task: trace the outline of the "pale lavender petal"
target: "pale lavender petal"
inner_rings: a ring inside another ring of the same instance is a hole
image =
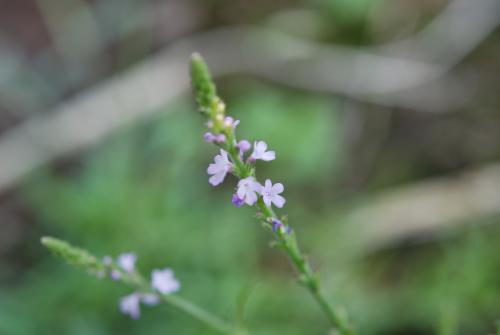
[[[215,174],[209,178],[209,183],[214,186],[216,186],[222,183],[225,177],[226,173],[222,172],[220,173]]]
[[[267,143],[263,141],[257,141],[254,146],[257,150],[258,152],[262,153],[266,151],[268,146],[267,147]]]
[[[119,271],[113,269],[112,271],[111,269],[110,276],[112,280],[119,280],[121,277],[121,275]]]
[[[272,183],[270,179],[266,179],[265,184],[265,189],[266,191],[270,191],[272,188]]]
[[[275,194],[278,194],[283,192],[284,191],[284,187],[282,183],[277,183],[273,185],[272,190]]]
[[[234,119],[230,116],[227,116],[224,120],[224,124],[229,127],[232,127],[234,123]]]
[[[224,163],[224,158],[220,155],[216,155],[214,158],[215,165],[218,166],[218,167],[223,165]]]
[[[263,200],[266,205],[266,206],[271,207],[271,197],[267,196],[263,196]]]
[[[212,163],[210,164],[209,165],[207,169],[207,173],[209,174],[213,174],[217,173],[218,169],[217,165]]]
[[[228,154],[225,150],[221,149],[220,148],[220,152],[221,156],[225,159],[224,160],[228,162]]]
[[[256,182],[255,181],[252,185],[254,191],[260,194],[262,193],[263,187],[260,183]]]
[[[281,208],[282,208],[286,201],[285,198],[279,195],[274,195],[273,199],[272,200],[276,207]]]
[[[236,193],[239,198],[243,199],[245,196],[246,192],[244,188],[242,187],[241,186],[239,182],[239,186]]]
[[[273,151],[269,151],[264,153],[263,152],[261,159],[262,160],[266,161],[270,161],[275,160],[275,152]]]
[[[135,264],[137,257],[135,253],[130,252],[128,253],[123,253],[118,256],[117,261],[118,264],[125,272],[130,273],[135,271]]]
[[[163,294],[169,294],[178,291],[180,288],[180,284],[174,276],[173,271],[168,268],[161,270],[152,270],[152,276],[151,285],[154,289]]]
[[[206,132],[203,137],[205,141],[209,143],[214,141],[215,137],[212,133],[208,132]]]
[[[276,156],[274,151],[270,151],[262,154],[260,159],[264,161],[270,161],[275,160]]]
[[[249,192],[248,194],[247,192],[245,199],[245,203],[251,206],[254,205],[258,198],[256,194],[253,192]]]
[[[149,293],[145,294],[142,294],[141,297],[141,301],[145,304],[151,306],[153,306],[159,304],[160,300],[160,299],[157,295]]]
[[[224,143],[226,140],[226,138],[224,134],[219,134],[214,137],[214,141],[217,143]]]
[[[133,319],[138,319],[140,316],[140,296],[138,293],[134,293],[120,299],[119,305],[121,313],[128,315]]]
[[[239,150],[240,155],[242,155],[246,152],[251,148],[251,145],[249,141],[246,140],[242,140],[238,142],[237,146]]]

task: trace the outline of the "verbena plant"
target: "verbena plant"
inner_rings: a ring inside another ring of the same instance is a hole
[[[354,335],[355,331],[343,309],[331,307],[321,289],[319,275],[312,268],[307,260],[299,249],[295,232],[290,226],[286,215],[278,215],[272,207],[283,208],[286,202],[283,196],[284,186],[280,183],[273,183],[269,178],[261,185],[256,174],[257,161],[273,161],[276,157],[275,151],[268,151],[268,145],[263,141],[256,141],[252,144],[246,140],[237,140],[236,129],[240,121],[226,115],[226,107],[221,98],[217,96],[216,89],[207,66],[199,54],[194,54],[191,58],[191,81],[200,113],[206,117],[208,130],[204,135],[204,140],[217,146],[221,150],[208,167],[209,183],[215,187],[223,182],[227,174],[233,174],[238,180],[231,202],[237,207],[245,205],[255,207],[257,219],[272,233],[274,239],[272,244],[284,251],[296,269],[298,280],[310,293],[328,319],[335,332],[342,335]],[[181,285],[170,268],[152,270],[150,281],[137,271],[135,264],[137,256],[133,253],[124,253],[113,259],[108,256],[98,258],[83,249],[77,248],[64,241],[49,237],[44,237],[41,242],[53,252],[75,266],[80,267],[101,278],[106,277],[125,283],[134,288],[134,292],[122,298],[119,305],[122,312],[135,319],[140,318],[140,303],[152,306],[164,302],[186,313],[215,330],[224,334],[249,334],[240,324],[227,322],[178,295]]]

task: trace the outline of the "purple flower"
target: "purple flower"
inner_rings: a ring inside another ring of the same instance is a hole
[[[264,187],[261,193],[263,198],[264,203],[265,203],[269,208],[273,202],[277,208],[282,208],[285,202],[286,202],[285,198],[279,195],[279,194],[283,192],[284,188],[284,186],[280,183],[274,184],[273,186],[271,181],[268,178],[265,182],[265,183]]]
[[[224,119],[224,126],[228,128],[232,128],[235,129],[240,122],[239,120],[234,120],[232,117],[228,116]]]
[[[281,221],[277,219],[273,218],[272,221],[273,231],[275,232],[282,227],[283,227],[283,225]]]
[[[163,294],[167,294],[175,292],[180,289],[180,285],[179,281],[175,278],[172,269],[166,268],[162,270],[153,270],[152,273],[151,285],[154,289]]]
[[[244,153],[248,151],[251,147],[251,145],[249,141],[245,140],[242,140],[238,142],[236,146],[239,150],[240,157],[242,157]]]
[[[120,311],[124,314],[128,315],[133,319],[138,319],[140,316],[140,301],[141,295],[138,293],[133,293],[131,294],[126,296],[120,299],[119,305]]]
[[[120,272],[114,269],[112,271],[111,269],[110,276],[112,280],[118,280],[122,277],[121,276]]]
[[[208,143],[210,143],[214,141],[215,139],[215,135],[210,132],[206,132],[203,136],[204,141]]]
[[[204,137],[205,142],[212,143],[224,143],[226,140],[226,138],[224,134],[219,134],[215,135],[209,132],[208,132],[204,134],[203,139]]]
[[[259,159],[265,161],[271,161],[275,159],[275,152],[273,151],[266,151],[267,149],[267,144],[263,141],[257,141],[255,142],[254,143],[254,148],[253,152],[250,157],[250,161],[254,161]]]
[[[207,173],[212,176],[209,179],[209,183],[214,186],[218,185],[223,182],[226,175],[231,169],[232,165],[228,158],[228,154],[225,150],[221,149],[220,151],[220,155],[216,155],[214,159],[214,163],[213,163],[208,166]]]
[[[238,208],[239,208],[243,205],[244,201],[244,199],[240,198],[239,198],[237,194],[233,194],[232,199],[232,204]]]
[[[257,182],[254,177],[249,177],[242,179],[238,182],[238,186],[236,194],[238,198],[243,200],[245,204],[251,205],[255,204],[255,202],[259,199],[256,193],[260,193],[262,189],[262,185]]]
[[[156,294],[148,293],[143,293],[145,294],[141,294],[141,300],[145,305],[154,306],[160,303],[160,299]]]
[[[131,273],[135,271],[135,264],[137,257],[135,253],[130,252],[128,253],[123,253],[118,256],[117,261],[118,265],[126,272]]]

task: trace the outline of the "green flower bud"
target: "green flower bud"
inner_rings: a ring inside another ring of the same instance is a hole
[[[211,75],[207,66],[200,54],[194,53],[191,57],[190,71],[193,90],[195,94],[197,103],[198,103],[200,108],[204,111],[208,111],[212,108],[212,104],[216,101],[216,89],[212,79]]]
[[[66,242],[52,237],[42,237],[41,242],[44,246],[57,256],[62,258],[71,265],[82,268],[89,271],[93,273],[97,273],[104,270],[104,265],[94,256],[87,251],[73,246]]]

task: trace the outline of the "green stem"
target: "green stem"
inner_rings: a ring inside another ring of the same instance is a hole
[[[331,325],[339,331],[343,335],[354,335],[355,333],[353,329],[346,319],[338,312],[331,307],[324,296],[320,288],[319,279],[312,269],[309,263],[302,254],[298,246],[295,234],[284,232],[280,229],[275,230],[275,236],[279,243],[279,244],[288,256],[295,268],[299,274],[299,281],[306,287],[320,307],[323,312],[327,317]],[[266,206],[261,197],[257,203],[257,205],[266,218],[277,218],[273,210],[267,206]]]
[[[193,318],[208,326],[214,330],[222,334],[235,335],[239,334],[246,335],[246,331],[237,329],[225,321],[187,300],[177,295],[161,295],[162,301],[179,310],[189,315]],[[137,273],[130,277],[128,283],[135,285],[140,292],[146,292],[155,293],[146,281],[140,274]]]
[[[233,328],[224,321],[212,314],[177,295],[162,295],[162,300],[172,306],[180,310],[203,323],[209,326],[213,329],[223,334],[234,334],[235,332]]]
[[[288,256],[295,268],[299,274],[299,281],[306,287],[320,307],[328,319],[331,325],[339,331],[341,335],[355,335],[354,330],[346,319],[330,306],[320,289],[319,279],[308,262],[299,249],[295,234],[284,232],[278,228],[274,233],[277,240],[284,251]],[[245,171],[245,164],[241,161],[237,149],[234,145],[235,141],[231,133],[228,143],[227,150],[232,160],[235,164],[242,175],[246,176],[254,172]],[[257,202],[256,206],[262,213],[265,218],[265,222],[269,225],[273,218],[278,218],[272,208],[268,207],[260,196]]]

